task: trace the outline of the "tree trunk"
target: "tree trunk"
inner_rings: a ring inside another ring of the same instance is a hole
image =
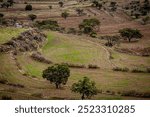
[[[55,86],[56,84],[56,89],[59,89],[59,86],[56,82]]]
[[[131,42],[131,38],[127,39],[130,41],[128,42]]]
[[[84,92],[81,98],[83,101],[85,99],[84,94]]]

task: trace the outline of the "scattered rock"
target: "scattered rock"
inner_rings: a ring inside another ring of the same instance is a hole
[[[13,37],[11,40],[6,43],[5,43],[1,45],[0,46],[0,52],[10,52],[8,51],[20,52],[31,51],[36,50],[43,45],[43,44],[46,40],[46,35],[40,32],[39,30],[35,29],[33,30],[29,30],[22,33],[16,38]]]

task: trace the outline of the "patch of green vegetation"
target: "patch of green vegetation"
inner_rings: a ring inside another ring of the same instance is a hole
[[[48,32],[48,40],[47,44],[43,47],[43,52],[45,56],[54,62],[58,63],[63,62],[73,63],[80,64],[89,64],[93,62],[98,62],[99,62],[103,53],[103,50],[98,47],[94,47],[95,45],[81,41],[78,39],[73,38],[69,38],[63,35],[52,32]],[[98,63],[94,63],[96,64]]]
[[[2,44],[8,41],[13,37],[19,36],[18,35],[22,32],[26,30],[22,28],[16,28],[8,27],[6,28],[0,28],[0,44]]]
[[[47,42],[45,46],[44,45],[43,50],[45,50],[45,51],[49,49],[52,45],[53,43],[52,42],[54,41],[55,37],[53,34],[54,33],[48,33],[47,38]]]
[[[25,66],[26,68],[27,73],[32,76],[38,76],[42,77],[42,71],[38,68],[31,64],[29,64]]]

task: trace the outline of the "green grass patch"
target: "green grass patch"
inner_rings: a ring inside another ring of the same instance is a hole
[[[13,37],[16,37],[22,32],[26,30],[22,28],[16,28],[8,27],[6,28],[0,28],[0,44],[2,44],[8,41]]]

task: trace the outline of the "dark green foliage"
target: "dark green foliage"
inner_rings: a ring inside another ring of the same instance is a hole
[[[7,84],[8,81],[5,79],[0,79],[0,84]]]
[[[100,21],[98,19],[94,18],[90,19],[84,19],[82,23],[80,24],[79,25],[80,30],[81,30],[86,34],[92,34],[90,33],[94,32],[95,27],[98,26],[99,29]]]
[[[119,30],[120,35],[126,39],[128,39],[129,43],[131,40],[131,39],[136,38],[142,38],[142,35],[139,30],[135,29],[128,28],[124,28],[124,29]]]
[[[31,11],[32,9],[32,5],[28,4],[27,6],[26,4],[25,10],[27,11]]]
[[[57,22],[58,21],[48,20],[45,20],[41,21],[36,21],[36,23],[34,25],[40,29],[49,29],[54,31],[59,30],[59,26]]]
[[[6,2],[4,2],[1,4],[1,8],[9,8],[10,7],[10,3]]]
[[[96,32],[92,31],[90,34],[91,37],[96,38],[97,34]]]
[[[138,92],[134,90],[130,90],[128,91],[123,91],[121,92],[121,96],[126,96],[139,97],[146,98],[150,98],[150,92]]]
[[[150,4],[149,0],[144,0],[143,5],[140,10],[141,10],[141,11],[143,15],[147,15],[150,11]]]
[[[74,68],[86,68],[86,66],[82,64],[78,64],[66,63],[62,63],[65,64],[69,67]]]
[[[146,71],[136,68],[135,68],[131,71],[134,73],[145,73]]]
[[[53,66],[49,67],[43,71],[43,76],[42,74],[43,78],[44,78],[48,80],[52,83],[54,83],[57,89],[61,87],[60,86],[61,84],[65,85],[67,83],[68,79],[68,78],[70,75],[70,71],[68,66],[63,64],[59,65],[60,64]]]
[[[69,13],[65,11],[65,13],[64,11],[61,15],[65,20],[69,15]]]
[[[96,65],[89,64],[88,67],[90,69],[98,69],[101,68]]]
[[[83,9],[77,8],[76,11],[79,16],[81,16],[83,13]]]
[[[79,80],[78,82],[73,84],[71,90],[76,93],[80,93],[82,95],[81,98],[82,100],[86,98],[90,98],[98,93],[98,91],[95,85],[95,82],[92,81],[91,82],[89,78],[85,77],[84,76],[83,80]]]
[[[3,18],[4,16],[4,14],[2,13],[0,13],[0,18]]]
[[[125,68],[116,67],[112,69],[114,70],[112,71],[117,71],[128,72],[129,70],[129,69],[125,67]]]
[[[52,9],[52,5],[51,6],[50,4],[49,9]]]
[[[33,14],[29,14],[31,15],[28,15],[29,19],[33,21],[37,18],[37,16]]]
[[[0,25],[6,25],[7,23],[7,22],[4,18],[0,18]]]
[[[58,3],[60,7],[63,7],[64,3],[61,1]]]

